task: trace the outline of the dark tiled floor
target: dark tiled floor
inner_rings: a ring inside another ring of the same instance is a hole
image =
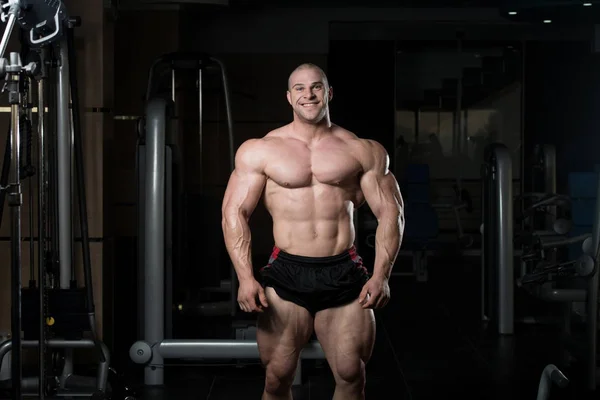
[[[426,283],[416,283],[412,278],[393,278],[391,285],[393,299],[386,309],[377,312],[378,329],[376,349],[368,368],[367,399],[444,399],[456,396],[463,399],[535,399],[541,372],[548,363],[559,363],[559,341],[551,329],[532,325],[518,325],[514,337],[500,337],[482,328],[479,321],[480,299],[479,259],[446,259],[430,266],[430,280]],[[263,370],[259,365],[243,367],[168,367],[165,388],[145,389],[143,399],[166,399],[260,399],[263,382]],[[306,361],[303,367],[304,384],[294,389],[294,400],[309,400],[331,399],[334,387],[329,368],[322,362]],[[592,396],[581,389],[581,378],[576,369],[564,368],[565,372],[572,381],[567,389],[553,388],[552,399],[584,399]]]
[[[480,282],[478,258],[470,260],[447,257],[431,264],[429,282],[417,283],[411,278],[393,278],[391,282],[392,300],[386,309],[376,312],[378,325],[376,348],[368,368],[367,399],[417,400],[422,399],[448,399],[454,397],[465,399],[489,399],[493,400],[516,399],[532,400],[536,398],[540,374],[547,363],[559,364],[560,342],[555,335],[556,327],[517,325],[515,336],[501,337],[480,326]],[[167,366],[165,370],[165,388],[138,388],[141,399],[162,400],[177,400],[200,399],[205,400],[260,399],[265,371],[259,365],[235,366],[205,365]],[[294,390],[294,400],[310,400],[331,399],[335,387],[328,367],[323,361],[304,361],[303,370],[304,383]],[[562,369],[572,381],[567,389],[553,388],[551,400],[566,399],[584,400],[593,396],[583,390],[581,375],[575,367]],[[137,365],[125,368],[133,383],[141,371]],[[219,331],[213,325],[208,337]]]

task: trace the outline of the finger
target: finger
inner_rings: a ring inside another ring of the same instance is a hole
[[[359,304],[363,305],[367,298],[368,294],[368,287],[365,285],[362,290],[358,298],[358,300]]]
[[[246,307],[244,303],[240,301],[239,304],[238,302],[240,308],[243,312],[247,312],[247,311]]]
[[[373,308],[377,301],[379,296],[376,294],[371,293],[367,298],[367,300],[363,305],[363,307],[364,309]]]
[[[268,301],[265,292],[263,288],[260,288],[259,291],[259,298],[260,302],[264,307],[268,307]]]
[[[260,312],[262,311],[256,299],[257,298],[252,298],[252,299],[248,301],[249,311],[252,312]]]
[[[264,312],[264,308],[262,304],[262,300],[260,298],[260,293],[257,293],[257,296],[254,297],[252,303],[255,312]]]

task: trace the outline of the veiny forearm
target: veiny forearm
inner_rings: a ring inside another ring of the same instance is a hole
[[[222,226],[226,248],[231,259],[239,281],[242,281],[254,278],[252,264],[251,239],[251,233],[248,220],[242,212],[238,211],[226,213],[222,221]]]
[[[391,211],[383,214],[379,219],[378,225],[375,236],[375,257],[373,277],[389,279],[391,275],[391,272],[400,248],[404,228],[403,217],[398,211]]]

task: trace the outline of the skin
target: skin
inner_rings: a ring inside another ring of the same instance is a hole
[[[403,201],[396,179],[389,170],[389,157],[382,145],[372,140],[363,139],[331,122],[328,108],[333,92],[324,73],[316,66],[302,65],[289,76],[287,98],[294,114],[293,122],[268,133],[264,138],[247,140],[236,152],[235,167],[224,196],[222,224],[226,246],[239,279],[238,303],[243,311],[259,313],[257,339],[261,359],[266,369],[264,400],[292,399],[291,388],[300,352],[315,331],[336,380],[335,400],[363,399],[366,380],[365,367],[371,356],[375,338],[375,322],[373,309],[384,307],[390,299],[389,278],[401,244],[404,227]],[[253,274],[249,220],[261,197],[272,217],[275,245],[290,254],[318,257],[338,255],[354,244],[353,211],[366,202],[378,221],[375,239],[375,262],[372,276],[364,286],[358,299],[346,305],[321,311],[313,317],[306,309],[280,298],[272,288],[263,289]]]

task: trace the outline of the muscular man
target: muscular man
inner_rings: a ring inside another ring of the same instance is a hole
[[[354,134],[330,122],[328,105],[332,98],[332,90],[323,71],[313,64],[302,64],[289,76],[287,98],[294,112],[293,122],[269,133],[262,138],[249,140],[242,144],[236,154],[235,169],[230,178],[223,202],[223,227],[225,242],[239,280],[238,303],[244,312],[259,312],[257,338],[260,356],[266,370],[263,400],[292,399],[291,390],[299,355],[314,331],[323,349],[336,382],[334,400],[363,399],[366,380],[365,367],[372,353],[375,335],[374,309],[384,307],[390,298],[388,280],[400,246],[404,227],[403,202],[396,179],[388,169],[388,154],[378,142],[359,138]],[[254,275],[251,257],[251,234],[248,221],[263,193],[265,205],[272,217],[275,246],[267,265],[261,269],[258,279]],[[378,220],[375,263],[370,277],[354,247],[355,231],[352,213],[366,201]]]

